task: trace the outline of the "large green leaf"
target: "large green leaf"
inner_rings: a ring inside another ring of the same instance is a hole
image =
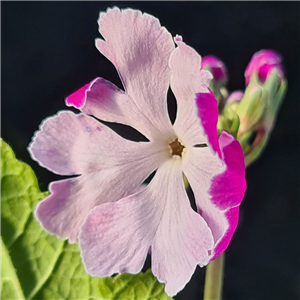
[[[135,275],[125,274],[103,279],[91,277],[86,273],[82,264],[77,244],[71,245],[66,242],[46,233],[35,219],[32,213],[38,201],[44,198],[47,194],[40,191],[36,177],[30,166],[17,160],[11,148],[1,140],[1,236],[1,300],[19,299],[36,300],[58,300],[62,299],[77,300],[105,299],[110,300],[132,299],[158,300],[171,299],[164,293],[164,285],[159,283],[149,270],[145,273]]]

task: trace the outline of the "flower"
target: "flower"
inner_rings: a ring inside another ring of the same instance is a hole
[[[281,57],[276,51],[272,50],[259,50],[261,51],[255,53],[252,57],[249,63],[246,68],[245,72],[245,76],[246,84],[247,85],[250,83],[251,77],[254,72],[257,71],[258,73],[259,80],[263,83],[265,82],[269,74],[272,70],[277,69],[279,78],[282,79],[284,76],[283,67],[281,63],[282,59]]]
[[[44,229],[60,238],[79,243],[84,264],[87,272],[94,276],[104,277],[121,272],[137,273],[141,270],[150,247],[152,259],[152,271],[159,281],[166,283],[165,288],[168,295],[175,295],[189,281],[197,265],[203,266],[226,250],[237,225],[239,209],[245,190],[245,170],[243,153],[239,144],[232,136],[225,132],[218,138],[216,126],[218,118],[217,101],[208,87],[212,75],[207,71],[200,71],[201,58],[194,49],[185,44],[180,36],[175,37],[176,48],[169,32],[152,16],[133,9],[121,10],[115,7],[99,15],[99,30],[104,39],[96,39],[96,48],[115,65],[126,91],[121,90],[111,83],[98,77],[65,99],[67,104],[82,111],[78,114],[68,111],[62,111],[44,121],[29,147],[30,154],[40,165],[58,174],[79,176],[50,183],[50,195],[38,205],[35,214]],[[134,127],[148,138],[150,142],[135,142],[126,140],[89,115],[104,121],[120,123]],[[173,126],[168,116],[166,99],[169,84],[177,99],[178,109],[176,121]],[[187,178],[195,195],[198,213],[192,209],[184,187],[183,173]],[[141,188],[142,183],[156,169],[156,174],[148,186]]]

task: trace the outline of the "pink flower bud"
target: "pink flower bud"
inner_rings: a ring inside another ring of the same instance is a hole
[[[250,81],[252,75],[255,71],[259,71],[258,72],[259,79],[263,84],[267,78],[268,74],[275,68],[277,68],[279,73],[279,77],[280,79],[284,78],[284,74],[283,67],[281,63],[282,59],[281,57],[276,51],[272,50],[262,50],[260,51],[255,53],[252,57],[245,71],[244,76],[245,74],[246,85],[248,85]]]
[[[211,72],[213,76],[215,81],[218,82],[223,81],[221,80],[227,81],[228,76],[227,75],[227,69],[224,63],[218,58],[212,55],[208,55],[208,56],[203,57],[201,65],[201,69],[205,69],[210,71]]]
[[[226,102],[227,104],[229,103],[236,102],[234,101],[240,102],[244,95],[244,92],[242,90],[239,90],[232,92],[229,96]]]

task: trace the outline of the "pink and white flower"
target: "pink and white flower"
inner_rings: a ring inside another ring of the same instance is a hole
[[[103,78],[96,78],[66,99],[66,104],[82,110],[78,115],[70,111],[62,111],[44,121],[29,147],[30,154],[40,165],[58,174],[81,176],[50,183],[50,196],[38,204],[35,215],[45,230],[71,242],[79,242],[85,267],[90,275],[104,277],[120,272],[139,273],[151,247],[152,271],[159,281],[166,283],[165,290],[170,295],[174,295],[183,288],[190,279],[197,265],[204,266],[223,252],[227,247],[237,226],[239,209],[246,187],[244,159],[240,145],[231,135],[225,132],[218,138],[216,126],[218,118],[217,101],[208,86],[212,76],[208,71],[200,70],[201,58],[194,49],[185,44],[180,36],[175,37],[176,48],[170,33],[153,16],[130,9],[121,10],[115,7],[99,15],[99,30],[104,39],[96,39],[96,48],[115,65],[123,84],[125,92]],[[149,142],[135,142],[124,139],[90,115],[104,121],[121,123],[135,128],[148,138]],[[170,86],[176,97],[178,108],[175,124],[171,124],[167,110],[167,92]],[[198,212],[192,209],[184,187],[183,174],[187,177],[195,196]],[[142,183],[156,169],[155,177],[146,187],[141,188]]]
[[[245,77],[246,85],[250,84],[251,77],[254,72],[258,72],[258,76],[259,80],[263,83],[265,82],[269,74],[272,70],[277,69],[278,71],[278,75],[280,80],[284,78],[284,74],[281,55],[275,51],[270,49],[266,49],[268,50],[261,50],[255,53],[252,57],[246,68],[244,73]]]
[[[227,69],[225,65],[218,57],[212,55],[208,55],[204,57],[203,58],[201,64],[201,69],[209,70],[212,74],[215,81],[218,82],[226,83],[228,79],[228,74]]]

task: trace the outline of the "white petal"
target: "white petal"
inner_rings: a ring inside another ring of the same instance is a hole
[[[29,147],[29,151],[33,159],[37,161],[41,165],[58,174],[65,175],[83,174],[97,171],[120,164],[133,162],[144,158],[155,153],[160,153],[163,157],[167,158],[169,154],[169,150],[166,143],[158,143],[144,142],[139,143],[130,141],[123,138],[107,127],[93,118],[83,114],[75,114],[70,111],[61,111],[55,116],[47,118],[42,124],[39,131],[35,134],[32,142]]]
[[[108,58],[115,66],[123,83],[126,92],[134,102],[134,104],[139,111],[140,118],[145,119],[149,119],[152,127],[156,128],[162,133],[171,130],[171,123],[168,116],[167,105],[167,92],[169,87],[170,77],[170,70],[168,66],[169,57],[175,46],[170,33],[163,27],[161,27],[159,20],[148,14],[143,14],[137,10],[127,9],[121,10],[115,7],[104,13],[100,13],[98,22],[99,26],[99,31],[104,39],[96,39],[96,46],[100,52]],[[146,136],[153,141],[153,135],[149,132]]]
[[[43,124],[40,131],[36,134],[30,147],[31,155],[42,165],[55,172],[66,175],[75,174],[83,174],[79,177],[56,182],[50,185],[51,195],[38,204],[36,215],[41,224],[47,231],[62,238],[68,238],[72,242],[76,241],[80,227],[91,209],[103,203],[116,201],[137,191],[145,179],[170,156],[167,144],[159,144],[150,142],[138,143],[126,140],[119,136],[105,125],[86,115],[64,111],[53,117],[47,119]]]
[[[208,88],[207,84],[212,77],[210,76],[208,71],[200,71],[201,63],[201,57],[195,50],[187,45],[177,36],[175,40],[178,46],[171,54],[169,64],[172,71],[171,80],[171,88],[177,100],[177,115],[174,126],[175,131],[185,145],[194,145],[208,142],[203,128],[200,124],[196,105],[196,93],[208,93]]]
[[[136,273],[140,271],[143,265],[150,246],[152,250],[152,270],[159,280],[166,283],[166,290],[169,295],[173,295],[183,288],[189,280],[198,264],[206,265],[211,257],[208,252],[213,246],[213,239],[210,229],[200,215],[192,210],[184,186],[180,160],[170,159],[157,172],[150,184],[142,191],[127,197],[115,203],[110,203],[97,207],[91,212],[82,228],[80,239],[80,246],[82,250],[82,256],[88,273],[94,276],[110,276],[115,273],[123,272]]]

